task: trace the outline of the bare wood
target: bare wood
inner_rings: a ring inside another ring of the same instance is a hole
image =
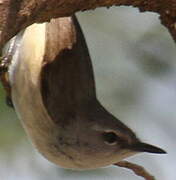
[[[0,48],[8,40],[18,32],[22,29],[35,22],[43,22],[48,21],[52,18],[67,16],[74,14],[76,12],[85,10],[94,9],[98,7],[109,7],[114,5],[118,6],[123,5],[131,6],[139,8],[141,12],[146,11],[151,11],[160,14],[160,18],[162,23],[167,27],[175,40],[176,40],[176,26],[175,22],[176,14],[176,0],[117,0],[103,0],[99,1],[91,0],[49,0],[51,1],[45,0],[0,0],[0,11],[1,15],[0,20]]]
[[[133,163],[126,161],[121,161],[119,162],[113,165],[115,165],[121,167],[127,168],[132,170],[135,174],[142,177],[146,180],[156,180],[154,176],[150,175],[143,167]]]

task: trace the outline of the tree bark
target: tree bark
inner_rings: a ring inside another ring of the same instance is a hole
[[[4,43],[11,38],[21,30],[31,24],[37,22],[43,22],[48,21],[52,18],[68,16],[72,15],[76,12],[81,11],[92,9],[99,7],[109,7],[114,5],[116,6],[125,5],[129,6],[138,7],[141,12],[146,11],[151,11],[160,14],[161,23],[167,27],[175,41],[176,39],[176,0],[0,0],[0,49]]]

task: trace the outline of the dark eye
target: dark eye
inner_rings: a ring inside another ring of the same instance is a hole
[[[111,145],[115,145],[117,141],[117,135],[113,132],[104,132],[103,134],[103,138],[105,142],[106,143]]]

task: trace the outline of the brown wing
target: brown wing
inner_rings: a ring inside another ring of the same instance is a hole
[[[55,122],[62,121],[61,118],[62,116],[63,121],[75,118],[76,114],[81,111],[80,108],[84,108],[85,104],[87,106],[90,102],[96,98],[94,78],[91,61],[85,39],[82,32],[78,22],[77,23],[76,17],[69,17],[63,18],[54,19],[49,23],[47,24],[46,35],[46,45],[44,65],[41,76],[42,77],[41,86],[41,90],[44,104],[48,111],[50,115]]]

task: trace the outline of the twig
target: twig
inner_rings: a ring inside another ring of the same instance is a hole
[[[113,165],[115,165],[121,167],[127,168],[132,170],[135,174],[142,177],[146,180],[156,180],[154,176],[150,175],[143,167],[133,163],[126,161],[121,161],[119,162]]]

